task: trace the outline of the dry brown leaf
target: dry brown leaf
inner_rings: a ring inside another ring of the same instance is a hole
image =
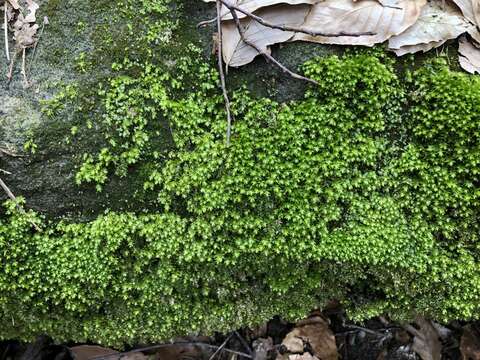
[[[473,74],[474,73],[480,73],[480,49],[471,42],[464,37],[459,41],[459,62],[462,68],[468,72]]]
[[[393,36],[389,41],[389,48],[394,51],[399,56],[410,53],[421,51],[425,52],[433,48],[441,45],[447,40],[455,38],[475,27],[462,14],[457,8],[441,0],[434,0],[428,2],[423,8],[420,16],[415,24],[399,35]]]
[[[422,360],[441,360],[441,355],[442,345],[439,339],[439,335],[436,329],[431,322],[422,317],[418,317],[415,321],[419,328],[417,329],[409,324],[405,327],[407,331],[411,333],[414,337],[412,349],[420,356]]]
[[[461,338],[460,347],[461,352],[463,360],[480,360],[480,333],[472,325],[468,325],[463,328],[463,333]]]
[[[298,40],[309,41],[327,44],[356,45],[372,46],[377,43],[381,43],[390,38],[391,36],[400,34],[415,23],[419,16],[422,8],[425,4],[427,0],[398,0],[398,7],[386,7],[374,0],[368,0],[353,2],[350,0],[327,0],[314,5],[303,26],[308,29],[316,30],[320,29],[325,32],[330,33],[339,33],[343,32],[356,33],[364,33],[368,32],[375,33],[375,35],[330,37],[314,36],[298,33],[294,36],[293,40]]]
[[[334,333],[330,330],[328,322],[321,316],[315,316],[298,323],[296,327],[289,333],[287,335],[282,342],[282,345],[291,353],[301,354],[304,352],[305,344],[309,344],[314,354],[313,359],[330,360],[338,360],[338,355]],[[289,358],[289,360],[312,360],[312,355],[307,355],[308,353],[302,355],[303,357],[299,359],[293,359]]]
[[[27,4],[27,8],[28,12],[27,16],[25,18],[25,22],[31,23],[35,23],[36,21],[36,12],[39,8],[39,5],[35,2],[32,0],[26,0]]]
[[[252,61],[258,54],[256,50],[242,40],[235,24],[232,20],[223,23],[222,28],[223,57],[225,62],[228,66],[236,67],[244,65]],[[260,48],[267,51],[270,45],[287,41],[293,37],[294,33],[266,27],[251,19],[242,19],[241,22],[245,29],[245,37],[250,41],[254,43]],[[268,21],[290,26],[299,26],[301,21],[304,19],[310,8],[308,5],[299,5],[295,6],[285,5],[278,5],[268,8],[259,10],[257,15]]]

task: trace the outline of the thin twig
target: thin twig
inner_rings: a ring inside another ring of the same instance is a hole
[[[235,22],[238,31],[242,40],[248,45],[255,49],[259,54],[263,55],[266,59],[274,64],[278,67],[284,72],[293,78],[305,81],[318,85],[318,82],[312,79],[305,77],[294,72],[290,70],[278,61],[272,56],[259,47],[254,43],[247,39],[245,35],[245,30],[240,22],[235,9],[229,5],[225,4],[224,0],[218,0],[223,2],[229,9]]]
[[[24,209],[19,206],[16,198],[9,188],[0,177],[0,185],[3,189],[9,198],[16,203],[18,209],[23,213],[24,213]]]
[[[3,169],[0,168],[0,172],[8,175],[12,175],[12,173]]]
[[[235,10],[242,13],[248,17],[256,21],[262,25],[267,27],[284,31],[289,31],[293,32],[302,33],[313,36],[334,37],[350,36],[351,37],[367,36],[376,35],[372,32],[352,33],[347,32],[329,33],[307,29],[306,28],[290,26],[286,25],[275,24],[271,23],[256,15],[231,3],[227,0],[220,0],[230,11]],[[233,18],[233,12],[232,15]]]
[[[10,61],[9,45],[8,36],[8,19],[7,15],[8,9],[8,2],[9,1],[5,0],[4,5],[4,29],[5,45],[5,49],[7,61]]]
[[[218,65],[220,77],[221,84],[225,105],[226,112],[227,116],[227,128],[226,141],[228,147],[230,143],[232,120],[230,107],[230,103],[226,87],[225,75],[224,73],[222,55],[222,31],[220,14],[221,8],[221,0],[216,0],[217,10],[217,29],[218,37],[217,42],[218,46],[217,53]]]
[[[216,23],[218,16],[212,19],[199,22],[196,26],[198,28],[204,27],[210,24],[215,23]]]
[[[250,355],[252,355],[252,351],[246,340],[237,332],[239,331],[234,331],[234,333],[241,343],[246,350],[247,350]]]
[[[46,25],[49,23],[48,18],[49,17],[44,17],[43,24],[42,22],[42,27],[38,36],[37,40],[34,45],[33,48],[32,56],[29,65],[28,70],[28,74],[32,73],[31,72],[31,69],[35,59],[37,46],[43,34],[45,26]]]
[[[22,214],[26,214],[25,210],[20,205],[18,202],[17,198],[15,196],[9,188],[1,178],[0,179],[0,187],[2,187],[5,192],[10,199],[14,202],[17,208]],[[30,220],[28,220],[37,231],[41,231],[37,224]]]
[[[233,334],[233,333],[229,335],[225,340],[218,348],[210,357],[209,360],[213,360],[217,354],[221,352],[222,350],[226,345],[231,338],[232,338]],[[218,3],[218,0],[217,1]]]
[[[198,342],[180,342],[176,343],[172,343],[160,344],[124,352],[101,356],[95,357],[90,360],[101,360],[110,359],[116,357],[120,357],[125,355],[134,353],[151,351],[156,350],[167,347],[180,346],[193,345],[211,349],[219,350],[219,346]],[[238,355],[247,358],[252,359],[252,356],[248,354],[226,348],[223,348],[223,351]]]
[[[10,83],[12,79],[13,75],[13,69],[16,58],[18,54],[18,52],[16,48],[13,55],[13,56],[10,61],[9,70],[7,76],[8,83]]]
[[[25,86],[29,87],[27,86],[29,85],[26,71],[26,48],[23,48],[22,53],[22,62],[21,73],[23,77],[25,85]]]

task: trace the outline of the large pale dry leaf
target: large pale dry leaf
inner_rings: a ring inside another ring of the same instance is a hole
[[[405,327],[407,331],[411,333],[414,337],[412,349],[420,356],[422,360],[441,360],[441,355],[442,345],[439,338],[439,335],[436,329],[432,324],[432,322],[422,317],[418,317],[415,322],[418,326],[418,330],[409,324]]]
[[[229,0],[230,3],[248,12],[252,13],[257,10],[263,8],[275,5],[282,4],[296,5],[303,4],[314,4],[318,2],[324,0]],[[221,12],[222,20],[232,19],[229,9],[222,4],[222,8]],[[238,18],[244,18],[246,15],[242,13],[237,11]],[[217,0],[206,0],[206,2],[214,2]]]
[[[236,67],[244,65],[252,61],[258,54],[257,50],[244,42],[241,37],[234,22],[232,21],[223,22],[222,29],[223,56],[225,63],[229,66]],[[247,18],[240,21],[245,29],[245,37],[257,46],[264,51],[268,51],[268,46],[278,43],[285,42],[292,38],[294,33],[266,27],[251,19]],[[257,14],[267,21],[290,26],[299,26],[310,9],[309,5],[299,5],[295,6],[285,5],[278,5],[268,8],[259,10]]]
[[[427,51],[433,48],[441,45],[447,40],[456,38],[474,27],[462,14],[457,8],[441,0],[431,0],[423,8],[420,16],[415,24],[399,35],[391,37],[388,44],[390,49],[395,51],[398,56],[408,53],[412,53],[420,51]]]
[[[381,43],[393,36],[401,33],[414,24],[420,15],[422,7],[426,4],[426,0],[398,0],[398,7],[387,7],[374,0],[367,0],[354,2],[350,0],[327,0],[314,5],[307,17],[303,27],[312,30],[321,30],[327,33],[339,33],[343,32],[354,33],[374,33],[375,35],[328,37],[320,36],[313,36],[298,32],[293,39],[329,44],[356,45],[372,46],[377,43]]]
[[[463,328],[463,333],[461,339],[460,345],[460,349],[462,356],[462,360],[480,360],[480,332],[475,329],[472,325],[468,325]]]
[[[464,37],[459,41],[459,62],[462,68],[468,72],[473,74],[474,73],[480,73],[480,49],[474,45]]]
[[[36,12],[39,8],[39,5],[35,2],[32,0],[26,0],[27,4],[27,8],[28,12],[27,16],[25,18],[25,22],[31,23],[35,23],[36,21]]]
[[[309,344],[313,352],[314,357],[304,354],[301,356],[308,356],[297,359],[290,358],[291,355],[286,354],[289,358],[289,360],[312,360],[316,359],[327,360],[338,360],[338,355],[334,333],[330,330],[328,322],[321,316],[314,316],[298,323],[296,327],[291,332],[287,334],[282,343],[289,353],[303,354],[305,348],[305,344]]]

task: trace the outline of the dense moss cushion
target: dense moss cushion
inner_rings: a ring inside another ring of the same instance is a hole
[[[43,220],[37,213],[19,214],[10,203],[6,215],[0,218],[0,299],[1,337],[27,338],[43,331],[59,339],[88,340],[112,344],[155,341],[177,334],[229,329],[262,322],[276,314],[295,319],[335,298],[346,305],[352,318],[360,319],[381,313],[404,319],[419,313],[441,320],[478,318],[480,314],[479,210],[480,132],[480,79],[450,70],[442,61],[430,62],[414,72],[397,73],[387,55],[375,52],[311,60],[303,66],[304,74],[319,81],[319,86],[310,88],[302,99],[281,104],[266,98],[255,98],[240,88],[231,98],[235,120],[230,147],[225,146],[226,119],[216,71],[192,61],[195,76],[177,83],[160,68],[145,66],[135,78],[124,74],[114,79],[100,95],[107,103],[105,118],[112,141],[98,154],[89,155],[77,178],[79,182],[91,181],[101,186],[112,170],[123,171],[133,164],[143,162],[144,192],[155,195],[156,210],[127,213],[109,212],[86,224]],[[149,125],[161,118],[171,126],[172,145],[153,156]],[[128,139],[121,148],[113,140]],[[32,229],[31,221],[36,222],[43,231]],[[189,91],[170,91],[184,87]]]

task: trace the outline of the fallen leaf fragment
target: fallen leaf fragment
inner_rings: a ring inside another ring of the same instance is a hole
[[[238,67],[246,64],[252,61],[259,53],[254,48],[247,44],[242,40],[235,23],[232,21],[227,21],[222,27],[223,58],[227,66]],[[242,19],[241,23],[245,30],[245,37],[264,51],[268,51],[268,46],[278,43],[285,42],[292,38],[295,33],[292,32],[269,28],[262,25],[254,20],[249,19]],[[258,15],[267,21],[290,26],[299,26],[301,21],[305,18],[310,8],[308,5],[300,5],[296,6],[284,5],[279,5],[270,8],[259,10]]]
[[[427,0],[398,0],[396,7],[387,7],[374,0],[366,0],[354,2],[350,0],[327,0],[314,4],[302,27],[313,30],[321,29],[327,33],[373,33],[374,35],[327,37],[310,35],[298,32],[292,40],[299,40],[316,42],[326,44],[355,45],[373,46],[375,44],[384,42],[392,36],[402,33],[416,22]]]
[[[283,355],[284,360],[287,356],[289,360],[312,360],[316,359],[327,360],[338,360],[338,353],[334,334],[329,327],[328,323],[323,316],[316,315],[307,319],[300,321],[294,329],[289,333],[287,335],[282,342],[288,353]],[[313,350],[313,355],[305,351],[306,346]],[[299,358],[292,358],[292,355],[297,356],[302,356]]]
[[[442,345],[439,339],[439,335],[437,331],[432,322],[422,317],[418,317],[415,321],[419,328],[417,329],[411,325],[404,326],[406,327],[404,328],[414,336],[412,349],[420,356],[422,360],[441,360],[441,355]]]
[[[480,332],[475,329],[473,325],[468,325],[463,328],[463,333],[461,339],[460,345],[460,349],[462,356],[462,360],[480,360]]]
[[[36,12],[39,8],[39,5],[35,2],[32,0],[26,0],[27,4],[28,15],[25,18],[25,22],[31,23],[35,23],[36,21]]]
[[[39,25],[35,24],[32,25],[24,20],[21,14],[18,19],[14,25],[14,37],[16,44],[17,49],[21,49],[30,47],[34,45],[36,41],[36,36]]]
[[[444,4],[443,0],[434,0],[428,2],[423,8],[421,14],[416,23],[409,28],[404,32],[391,38],[388,44],[390,49],[394,51],[399,56],[409,53],[413,53],[421,51],[425,52],[433,48],[440,46],[448,40],[453,39],[475,27],[475,26],[468,21],[457,8],[447,3]]]
[[[254,360],[267,360],[270,352],[274,351],[274,346],[272,338],[268,337],[269,338],[261,338],[257,339],[252,343],[253,355]]]
[[[471,42],[464,37],[459,41],[459,62],[462,68],[466,71],[470,73],[480,73],[480,49]]]

